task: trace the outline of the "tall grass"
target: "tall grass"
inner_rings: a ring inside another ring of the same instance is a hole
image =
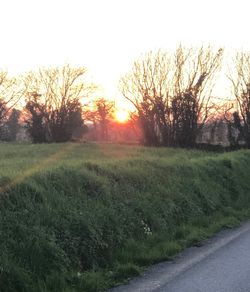
[[[0,185],[1,189],[0,206],[0,291],[100,291],[141,272],[141,267],[163,260],[168,259],[188,245],[199,244],[201,240],[224,227],[231,227],[250,214],[250,151],[245,150],[232,153],[220,154],[175,149],[147,148],[136,146],[125,146],[71,143],[67,144],[33,145],[20,145],[0,144]]]

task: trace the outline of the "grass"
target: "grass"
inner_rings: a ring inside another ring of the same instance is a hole
[[[99,144],[87,144],[68,143],[62,144],[27,145],[0,144],[0,251],[0,291],[102,291],[131,277],[139,275],[146,266],[169,259],[189,245],[201,245],[203,240],[224,228],[231,228],[250,216],[250,150],[221,154],[190,150]]]

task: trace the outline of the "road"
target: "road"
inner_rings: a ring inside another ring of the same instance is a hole
[[[166,262],[155,265],[147,270],[143,276],[130,281],[128,285],[123,285],[111,290],[113,292],[151,292],[149,291],[159,292],[250,292],[250,220],[238,228],[221,232],[211,239],[207,241],[200,247],[195,247],[189,248],[179,255],[171,262]]]

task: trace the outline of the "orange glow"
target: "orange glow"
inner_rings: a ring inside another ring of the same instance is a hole
[[[125,123],[129,118],[129,114],[128,111],[124,110],[117,110],[115,114],[115,117],[117,121],[121,123]]]

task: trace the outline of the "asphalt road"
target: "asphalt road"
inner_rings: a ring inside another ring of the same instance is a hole
[[[124,285],[111,290],[113,292],[147,292],[152,291],[157,292],[161,292],[165,291],[170,292],[250,292],[250,220],[237,229],[224,231],[220,233],[213,238],[205,242],[203,246],[189,248],[177,257],[171,262],[165,262],[152,267],[141,277],[130,281],[128,285]]]

